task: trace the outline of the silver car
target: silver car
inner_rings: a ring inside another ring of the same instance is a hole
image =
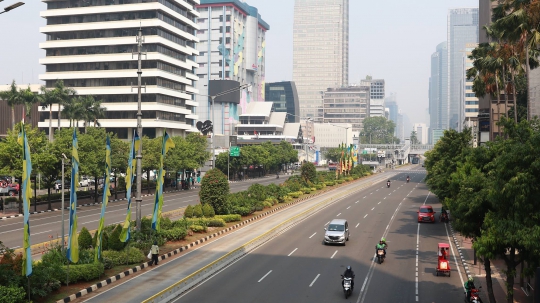
[[[333,219],[329,224],[327,228],[325,228],[325,233],[323,243],[326,244],[341,244],[345,245],[349,238],[349,229],[347,220],[343,219]]]

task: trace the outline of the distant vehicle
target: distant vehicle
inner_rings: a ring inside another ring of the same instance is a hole
[[[56,180],[54,186],[55,189],[57,190],[61,190],[62,188],[62,181],[60,180]],[[65,184],[64,187],[65,189],[69,189],[71,188],[71,184],[69,180],[65,180]]]
[[[420,166],[425,167],[425,163],[421,163],[423,164]]]
[[[88,187],[89,185],[89,181],[87,177],[81,177],[81,179],[79,181],[79,187]]]
[[[418,157],[413,157],[412,160],[412,164],[419,164],[419,162],[420,158]]]
[[[419,210],[418,212],[417,210],[418,215],[417,220],[418,218],[418,222],[430,222],[434,223],[435,221],[435,213],[431,205],[422,205]]]
[[[337,168],[337,163],[331,162],[330,163],[329,161],[328,166],[329,171],[335,171]]]
[[[0,181],[0,196],[17,196],[19,192],[19,184],[16,184],[8,183],[5,181]]]
[[[323,243],[326,244],[341,244],[345,246],[346,243],[349,239],[349,231],[348,224],[347,220],[343,219],[335,219],[330,222],[327,229],[325,227],[325,233]]]

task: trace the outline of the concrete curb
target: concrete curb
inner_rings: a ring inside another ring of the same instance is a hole
[[[469,268],[469,266],[463,255],[463,253],[459,244],[451,223],[448,223],[451,233],[454,243],[457,249],[460,256],[461,261],[466,273],[467,277],[469,278],[473,277]]]
[[[201,239],[179,248],[166,254],[159,256],[158,260],[164,260],[205,242],[209,241],[211,239],[247,224],[268,215],[288,207],[299,202],[307,200],[336,188],[343,186],[345,184],[339,184],[339,185],[328,188],[328,190],[322,191],[316,194],[312,194],[282,205],[274,209],[265,212],[247,220],[241,222],[225,229],[207,236]],[[150,261],[149,261],[123,272],[86,288],[61,300],[56,301],[56,303],[67,303],[114,282],[139,271],[149,266]],[[361,179],[354,180],[351,182],[362,180]]]

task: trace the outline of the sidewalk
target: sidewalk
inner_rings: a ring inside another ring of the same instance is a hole
[[[453,232],[455,239],[461,252],[461,256],[465,266],[466,274],[473,276],[476,286],[483,286],[480,293],[482,302],[489,303],[489,300],[487,292],[486,275],[483,264],[477,258],[477,265],[474,265],[472,244],[471,239],[466,239],[461,234]],[[491,260],[491,273],[494,295],[497,302],[506,302],[506,277],[503,271],[506,267],[506,266],[503,260],[498,259],[496,260]],[[534,300],[533,295],[527,296],[521,288],[519,282],[520,268],[518,265],[514,286],[514,294],[513,298],[515,303],[533,303]]]

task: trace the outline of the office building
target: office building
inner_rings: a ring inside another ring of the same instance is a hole
[[[371,117],[380,116],[385,117],[385,83],[384,79],[373,79],[370,75],[361,81],[361,86],[368,86],[370,89],[370,109],[369,116]]]
[[[220,94],[226,91],[240,90],[239,101],[234,95],[224,95],[220,100],[214,104],[214,133],[226,135],[232,135],[239,116],[247,110],[247,105],[253,101],[265,101],[265,49],[266,45],[265,34],[271,28],[263,19],[256,8],[238,0],[202,0],[196,9],[199,14],[197,36],[200,41],[197,46],[200,53],[197,59],[197,67],[196,72],[198,79],[196,87],[201,95],[195,96],[199,104],[197,113],[201,121],[212,120],[211,105],[211,99],[207,96]],[[236,87],[219,84],[222,80],[237,81]],[[244,88],[239,90],[240,85]]]
[[[467,79],[466,76],[464,78],[465,82],[463,98],[464,98],[463,107],[464,114],[464,118],[465,122],[477,121],[479,108],[479,101],[472,89],[473,85],[473,79]],[[473,66],[473,61],[467,57],[465,59],[465,71]],[[466,49],[469,56],[473,49],[477,47],[478,44],[467,44]],[[467,125],[471,125],[468,122]]]
[[[291,81],[285,81],[283,82],[266,83],[265,88],[265,101],[273,103],[272,111],[277,112],[287,112],[287,121],[296,123],[300,122],[299,101],[295,83]]]
[[[329,88],[336,88],[348,86],[349,46],[349,0],[295,0],[293,34],[293,80],[296,84],[299,96],[301,117],[320,120],[321,116],[319,110],[323,106],[322,93]]]
[[[359,133],[363,128],[363,120],[369,116],[370,108],[369,100],[370,94],[370,89],[366,86],[350,86],[352,87],[334,88],[330,88],[324,93],[323,102],[323,123],[340,124],[348,123],[352,125],[352,132]]]
[[[448,67],[449,107],[449,127],[458,130],[462,129],[464,118],[461,108],[462,94],[463,92],[462,87],[465,73],[464,68],[464,60],[467,54],[466,47],[467,43],[478,43],[479,29],[479,15],[478,8],[460,8],[456,9],[450,9],[448,13],[447,34]]]
[[[177,1],[171,0],[149,1],[138,0],[126,1],[93,0],[81,1],[67,0],[45,1],[48,9],[40,13],[48,24],[39,30],[46,35],[46,41],[39,44],[47,56],[39,61],[46,66],[46,72],[39,77],[49,87],[53,87],[57,79],[63,80],[65,85],[74,89],[81,95],[91,95],[97,100],[103,100],[102,106],[106,108],[106,117],[100,120],[101,126],[117,134],[120,139],[130,139],[137,124],[137,112],[138,106],[137,85],[137,56],[131,53],[137,50],[137,37],[140,28],[144,37],[143,50],[147,56],[142,56],[142,83],[145,87],[142,96],[142,117],[143,135],[154,137],[161,135],[164,129],[173,136],[182,136],[190,132],[197,132],[195,125],[197,118],[195,111],[197,104],[190,94],[197,93],[193,83],[198,79],[194,72],[197,65],[195,58],[198,54],[195,44],[199,41],[195,35],[199,27],[196,20],[199,15],[194,7],[200,1],[196,0]],[[42,117],[38,126],[47,132],[49,118],[53,119],[53,127],[57,127],[57,117],[58,105],[54,105],[52,118],[48,116],[48,109],[41,111]],[[61,119],[61,127],[69,127],[69,119]]]
[[[353,144],[354,134],[352,127],[352,124],[347,123],[343,124],[317,123],[313,123],[314,131],[314,142],[321,150],[325,150],[331,148],[336,148],[342,144],[348,145]]]
[[[417,132],[416,133],[417,139],[419,144],[427,144],[428,140],[428,128],[426,124],[424,123],[415,123],[413,126],[413,131]]]
[[[447,42],[443,42],[436,46],[436,51],[431,56],[431,72],[429,80],[429,114],[430,120],[429,142],[433,142],[433,134],[435,131],[447,129],[449,121],[448,116],[448,65],[448,61]]]

